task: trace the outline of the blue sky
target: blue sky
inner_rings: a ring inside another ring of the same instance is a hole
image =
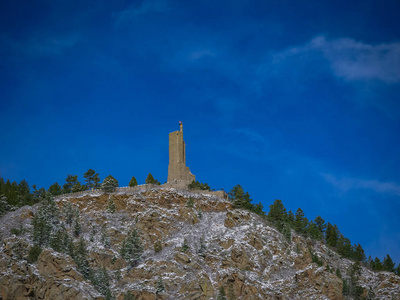
[[[183,121],[188,165],[199,181],[208,183],[212,188],[229,190],[240,183],[256,202],[262,202],[267,211],[275,199],[281,199],[289,211],[301,207],[310,220],[320,215],[328,222],[337,224],[342,233],[354,243],[360,243],[368,254],[382,258],[387,254],[400,263],[400,158],[399,154],[400,110],[400,66],[399,1],[177,1],[173,0],[113,1],[15,0],[0,3],[0,176],[18,181],[24,179],[45,189],[54,182],[63,184],[67,174],[77,174],[83,182],[83,173],[91,168],[99,172],[102,179],[111,173],[125,187],[133,175],[142,183],[150,171],[161,183],[167,180],[168,154],[168,133],[178,129],[178,121]]]

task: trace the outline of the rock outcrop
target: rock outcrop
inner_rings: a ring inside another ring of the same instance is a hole
[[[69,202],[80,211],[81,229],[80,237],[86,241],[89,263],[92,268],[101,268],[107,271],[112,298],[122,300],[128,292],[140,299],[217,299],[221,285],[230,299],[345,299],[342,293],[343,281],[334,272],[338,269],[345,279],[352,261],[344,259],[323,244],[303,237],[292,232],[292,239],[288,241],[262,217],[243,210],[234,209],[229,201],[213,196],[162,188],[154,188],[127,194],[120,193],[96,195],[87,194],[79,197],[60,197],[55,200],[61,210]],[[104,294],[80,273],[75,260],[68,255],[56,252],[50,247],[44,248],[34,264],[27,261],[29,250],[33,244],[31,235],[32,219],[37,207],[24,207],[3,217],[0,221],[1,234],[0,259],[0,299],[105,299],[110,296]],[[363,267],[358,281],[366,296],[371,289],[377,299],[400,299],[400,277],[388,272],[375,273]],[[121,255],[121,244],[133,228],[137,229],[145,250],[138,263],[132,267]],[[324,263],[321,267],[312,262],[310,250]],[[112,213],[106,210],[111,197],[117,209]],[[12,228],[21,228],[19,236],[12,233]],[[66,226],[72,237],[72,228]],[[158,287],[161,279],[164,289]],[[185,241],[187,249],[182,248]]]

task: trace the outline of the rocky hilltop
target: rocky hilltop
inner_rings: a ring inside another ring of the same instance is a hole
[[[230,201],[211,195],[160,187],[143,186],[131,191],[121,190],[110,194],[89,192],[78,195],[66,195],[55,198],[57,220],[52,221],[59,230],[50,232],[53,237],[63,230],[65,239],[51,240],[35,259],[30,258],[33,244],[33,217],[40,210],[39,205],[31,207],[25,206],[0,218],[1,237],[0,262],[0,299],[219,299],[352,299],[351,296],[343,296],[343,278],[347,278],[353,262],[342,258],[323,244],[298,235],[293,230],[289,240],[274,228],[263,218],[247,211],[233,208]],[[374,272],[362,267],[358,279],[364,299],[400,299],[400,278],[391,272]],[[137,239],[142,247],[131,262],[121,249],[127,247],[130,235]],[[70,241],[68,250],[62,247],[66,239]],[[84,254],[78,255],[76,249],[81,249]],[[71,207],[74,214],[67,215]]]

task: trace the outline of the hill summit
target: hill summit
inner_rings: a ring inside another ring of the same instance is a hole
[[[152,185],[143,185],[132,188],[117,188],[115,192],[91,191],[43,199],[39,205],[23,207],[2,217],[0,221],[2,232],[0,263],[0,299],[188,299],[367,299],[400,299],[400,277],[390,272],[373,272],[347,259],[342,258],[324,244],[297,234],[293,231],[284,235],[274,228],[265,218],[242,209],[234,209],[231,201],[209,194]],[[351,289],[357,289],[358,298],[351,296]],[[350,286],[343,288],[343,282],[349,282]],[[43,246],[38,249],[34,245],[39,243]]]

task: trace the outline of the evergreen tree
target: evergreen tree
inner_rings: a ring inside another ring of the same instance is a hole
[[[145,181],[146,184],[155,184],[160,185],[160,181],[159,183],[158,180],[154,179],[153,175],[150,173],[149,173]]]
[[[133,229],[129,236],[125,238],[122,242],[121,248],[120,252],[122,257],[127,261],[133,266],[136,266],[137,264],[140,260],[144,250],[143,247],[142,243],[136,229]]]
[[[70,227],[71,227],[75,216],[80,214],[78,209],[73,207],[71,203],[72,202],[67,202],[64,207],[63,209],[63,213],[65,221],[66,224]]]
[[[73,186],[77,184],[78,182],[78,175],[71,175],[69,174],[66,179],[66,183],[63,186],[63,192],[64,194],[71,193],[72,191]]]
[[[209,190],[211,189],[209,185],[206,183],[200,183],[199,181],[195,181],[193,180],[188,186],[189,190]]]
[[[74,235],[75,237],[79,237],[79,236],[81,233],[82,229],[79,215],[78,214],[75,218],[75,220],[73,229]]]
[[[289,224],[289,223],[286,222],[283,224],[282,233],[286,239],[290,244],[291,241],[291,228]]]
[[[219,294],[218,295],[217,300],[227,300],[226,295],[224,288],[224,287],[221,286],[219,290]]]
[[[42,245],[46,246],[50,241],[51,234],[54,228],[56,228],[59,222],[59,213],[58,208],[54,201],[53,197],[49,194],[46,193],[41,200],[40,205],[37,212],[34,217],[32,222],[33,228],[33,240],[36,245]]]
[[[5,195],[0,194],[0,217],[1,217],[7,213],[7,212],[12,210],[13,208],[10,204],[9,206],[8,200]]]
[[[99,174],[94,171],[93,169],[90,169],[86,172],[85,172],[83,176],[84,176],[87,188],[90,189],[91,189],[95,188],[99,181],[100,181]]]
[[[381,262],[379,258],[377,257],[376,257],[373,262],[373,267],[371,268],[375,271],[382,271],[383,269],[382,263]]]
[[[349,239],[344,237],[341,233],[339,233],[339,237],[336,244],[337,252],[344,257],[349,258],[350,258],[354,255],[353,254],[351,243]]]
[[[129,183],[130,188],[131,187],[137,186],[138,184],[136,179],[133,175]]]
[[[281,200],[275,200],[273,204],[270,206],[270,210],[266,218],[276,226],[278,230],[282,231],[284,221],[287,219],[287,215],[286,210]]]
[[[291,227],[294,226],[294,222],[295,218],[294,214],[290,209],[287,214],[286,219],[289,224]]]
[[[157,295],[161,293],[165,290],[164,284],[162,280],[162,278],[163,277],[159,276],[157,283],[156,293]]]
[[[336,225],[331,225],[333,224],[328,223],[326,230],[326,233],[325,233],[327,245],[332,247],[336,247],[339,236],[339,231]]]
[[[92,271],[89,264],[87,248],[86,249],[86,244],[83,238],[81,237],[78,242],[74,250],[74,254],[73,256],[74,260],[78,267],[78,269],[84,277],[85,279],[89,279],[92,275]]]
[[[254,205],[252,211],[257,214],[263,216],[265,216],[265,212],[263,210],[264,208],[261,202],[258,202],[260,203]]]
[[[41,199],[45,197],[46,193],[46,190],[43,188],[37,189],[36,185],[34,185],[32,186],[33,190],[32,197],[33,197],[33,201],[36,203],[40,201],[41,201]]]
[[[116,206],[114,202],[114,198],[112,197],[111,196],[108,202],[107,208],[107,212],[112,213],[114,213],[116,210]]]
[[[312,221],[310,221],[307,227],[307,231],[310,236],[314,239],[321,240],[323,236],[323,235],[316,224]]]
[[[204,241],[204,237],[203,237],[201,238],[200,239],[200,245],[198,250],[198,254],[199,256],[204,258],[206,255],[206,247]]]
[[[382,267],[384,271],[394,272],[395,270],[395,264],[389,255],[387,254],[383,261]]]
[[[118,188],[118,182],[113,176],[109,175],[104,180],[101,186],[102,190],[104,190],[106,192],[112,192],[114,191],[117,186]]]
[[[314,220],[314,222],[318,228],[321,234],[322,237],[327,227],[327,225],[325,223],[324,219],[318,215]]]
[[[106,298],[106,300],[110,300],[113,299],[110,288],[109,277],[107,270],[103,267],[94,271],[91,279],[92,283],[100,293],[104,295]]]
[[[36,245],[35,245],[31,247],[28,256],[28,262],[31,263],[35,263],[37,260],[42,251],[42,248],[40,246]]]
[[[360,286],[358,284],[359,277],[361,273],[361,266],[359,261],[357,261],[351,266],[350,266],[348,274],[350,278],[349,284],[348,286],[349,292],[348,294],[356,299],[360,299],[360,297],[363,292],[363,288]]]
[[[186,253],[189,249],[189,247],[186,239],[185,237],[183,244],[181,248],[181,252],[182,252]]]
[[[398,276],[400,276],[400,263],[399,263],[396,268],[395,270],[395,274]]]
[[[236,208],[244,208],[252,210],[253,206],[251,202],[252,200],[249,193],[244,191],[243,186],[242,188],[239,184],[235,186],[234,186],[230,192],[229,193],[229,197],[232,202],[233,202],[233,206]]]
[[[17,195],[18,201],[21,205],[21,206],[26,205],[32,205],[33,203],[33,198],[30,192],[30,190],[29,185],[27,181],[23,179],[18,185],[18,197]]]
[[[73,192],[73,193],[87,190],[87,186],[86,185],[82,185],[79,181],[75,183],[72,187],[71,192]]]
[[[62,253],[68,254],[69,249],[71,242],[72,244],[72,240],[69,236],[68,232],[65,227],[63,223],[60,228],[52,235],[50,242],[50,247],[56,251]]]
[[[296,212],[295,217],[294,224],[294,228],[297,232],[301,234],[305,234],[307,229],[308,221],[304,214],[304,213],[300,207]]]
[[[373,269],[373,261],[371,256],[369,254],[369,256],[366,262],[366,266],[370,268],[371,269]]]
[[[361,245],[359,244],[353,246],[353,256],[355,260],[362,262],[364,262],[366,258],[364,251]]]
[[[107,229],[105,224],[103,227],[102,225],[101,232],[101,243],[103,244],[105,248],[110,248],[111,244],[110,238],[108,234],[107,233]]]
[[[56,182],[50,186],[48,190],[49,193],[53,196],[61,195],[63,191],[60,185]]]
[[[123,300],[136,300],[136,297],[129,291],[127,291],[124,295],[124,296]]]

